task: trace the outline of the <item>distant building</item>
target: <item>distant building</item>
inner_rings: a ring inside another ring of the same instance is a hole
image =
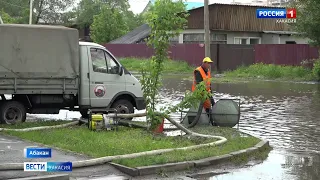
[[[256,18],[256,8],[273,9],[279,7],[259,6],[248,5],[222,4],[217,3],[209,5],[209,24],[211,40],[211,44],[307,44],[308,40],[296,36],[298,33],[290,31],[289,26],[283,23],[277,23],[275,19],[260,19]],[[202,7],[191,9],[189,12],[187,27],[180,35],[170,40],[174,44],[181,43],[204,43],[204,10],[202,5]],[[141,26],[123,36],[108,43],[117,44],[130,44],[143,43],[150,33],[150,27],[146,24]]]

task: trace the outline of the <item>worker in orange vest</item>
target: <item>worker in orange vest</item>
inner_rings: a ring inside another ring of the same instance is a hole
[[[194,71],[194,81],[192,87],[192,91],[194,91],[196,87],[196,85],[203,81],[206,81],[206,90],[210,93],[212,94],[212,92],[210,80],[211,76],[210,67],[212,62],[213,62],[209,57],[205,57],[201,66],[197,67]],[[208,115],[209,116],[210,111],[215,102],[212,96],[211,98],[206,100],[203,105],[204,108]]]

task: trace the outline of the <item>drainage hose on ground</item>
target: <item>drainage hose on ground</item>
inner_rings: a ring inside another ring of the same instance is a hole
[[[197,149],[203,147],[215,146],[223,144],[227,142],[227,138],[220,136],[216,136],[204,134],[200,134],[189,130],[165,114],[164,117],[177,127],[187,134],[193,136],[209,138],[220,139],[210,143],[205,144],[201,144],[185,147],[178,148],[162,149],[148,151],[130,154],[119,155],[102,157],[93,159],[77,161],[72,162],[72,167],[75,168],[91,166],[107,163],[117,159],[134,158],[143,156],[148,155],[156,155],[174,151],[179,150]],[[23,129],[12,129],[0,128],[0,131],[19,131],[26,132],[28,131],[39,130],[66,127],[78,124],[81,121],[73,122],[61,125],[36,127]],[[0,171],[15,170],[24,170],[24,163],[5,163],[0,165]],[[146,116],[146,113],[139,114],[121,114],[115,115],[119,117],[127,118],[127,116],[134,117],[141,117]],[[198,117],[192,124],[196,124],[200,117]],[[161,113],[157,113],[155,114],[164,115]],[[202,107],[200,111],[197,112],[202,112]],[[200,103],[201,107],[204,105]],[[200,114],[202,113],[198,113],[198,115]]]
[[[192,123],[187,125],[187,128],[191,128],[195,126],[199,121],[202,113],[203,107],[204,102],[200,103],[199,106],[198,111],[196,116],[192,122]]]

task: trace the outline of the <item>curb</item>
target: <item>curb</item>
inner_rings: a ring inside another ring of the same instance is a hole
[[[137,176],[141,176],[155,174],[165,171],[168,172],[184,170],[194,168],[204,167],[213,165],[217,165],[226,162],[230,161],[232,158],[250,154],[258,151],[264,148],[269,147],[269,141],[260,139],[261,141],[258,143],[253,147],[233,152],[228,154],[197,160],[191,161],[187,161],[175,163],[170,163],[159,165],[145,166],[133,168],[111,162],[110,164],[122,172],[134,177]]]
[[[68,174],[61,174],[57,175],[49,175],[41,176],[37,176],[22,178],[15,178],[18,180],[18,179],[21,180],[69,180],[70,178]],[[16,179],[11,179],[14,180]]]

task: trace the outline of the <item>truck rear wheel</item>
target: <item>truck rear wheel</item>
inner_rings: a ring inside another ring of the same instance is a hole
[[[113,108],[117,110],[117,113],[122,114],[133,114],[134,112],[134,108],[133,104],[129,101],[124,99],[119,99],[121,100],[118,100],[112,104],[111,108]],[[134,118],[127,118],[127,120],[131,120]]]
[[[25,122],[26,118],[26,110],[23,104],[17,101],[6,101],[2,103],[1,102],[0,111],[0,123],[5,124],[13,124],[21,122]]]

